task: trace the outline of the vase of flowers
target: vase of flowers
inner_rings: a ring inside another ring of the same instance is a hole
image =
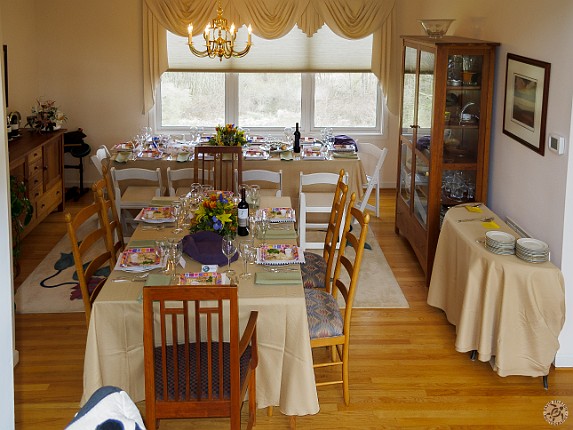
[[[238,223],[237,213],[235,204],[222,193],[213,192],[201,202],[191,222],[190,232],[193,233],[200,231],[213,231],[220,235],[235,234],[237,229]]]
[[[218,125],[216,128],[216,132],[215,136],[211,137],[209,141],[209,145],[224,146],[243,146],[247,142],[245,137],[244,130],[236,128],[234,124],[227,124],[224,126]]]
[[[54,100],[44,100],[38,99],[36,106],[32,107],[32,117],[29,118],[31,127],[39,132],[46,131],[52,131],[60,129],[67,118],[65,114],[59,110]]]

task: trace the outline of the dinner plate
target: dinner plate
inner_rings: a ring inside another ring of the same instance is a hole
[[[116,268],[120,270],[133,271],[151,270],[155,268],[161,267],[161,259],[156,253],[154,248],[128,248],[123,252],[118,260],[117,266]]]
[[[292,208],[281,207],[279,208],[265,208],[257,210],[256,219],[258,220],[262,219],[263,213],[266,214],[267,218],[271,223],[294,222],[296,221],[295,212]]]
[[[222,277],[221,273],[213,272],[196,272],[192,273],[184,273],[179,275],[178,285],[217,285],[222,284]]]
[[[536,239],[530,238],[521,238],[517,240],[517,245],[525,249],[526,250],[534,252],[532,253],[537,253],[541,252],[545,253],[549,251],[549,247],[546,243]]]
[[[257,249],[257,264],[270,265],[285,265],[299,263],[304,263],[304,256],[302,252],[299,252],[298,246],[294,245],[271,245],[269,246],[262,246]]]
[[[486,240],[486,241],[489,239],[499,243],[510,244],[516,243],[515,242],[515,237],[512,235],[504,232],[492,230],[485,232]]]
[[[191,154],[188,152],[182,152],[178,154],[177,157],[176,161],[179,162],[185,162],[189,160]]]
[[[244,152],[244,157],[245,159],[254,160],[267,160],[270,156],[269,152],[263,150],[257,149],[249,149]]]
[[[136,221],[141,221],[147,223],[165,223],[174,222],[175,220],[171,210],[171,206],[165,206],[161,207],[151,207],[143,208],[135,218]]]

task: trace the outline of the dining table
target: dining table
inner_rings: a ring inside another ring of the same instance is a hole
[[[248,279],[239,278],[238,286],[240,327],[244,328],[251,310],[258,310],[257,335],[259,362],[256,371],[257,408],[278,407],[283,414],[293,417],[312,414],[316,414],[319,410],[306,312],[305,299],[299,265],[293,265],[296,281],[292,282],[293,276],[288,277],[289,281],[282,281],[281,275],[274,279],[266,266],[255,264],[250,266],[253,276]],[[121,270],[114,269],[93,304],[87,337],[84,366],[82,406],[100,386],[111,385],[124,389],[135,402],[145,400],[142,291],[148,281],[142,281]],[[169,238],[181,239],[189,232],[173,233],[173,227],[160,224],[139,224],[126,247],[142,246],[155,240]],[[267,240],[269,245],[275,244],[296,245],[296,234],[293,223],[284,223],[272,234],[274,227],[269,229]],[[290,208],[291,204],[289,197],[261,197],[260,208]],[[179,273],[199,273],[202,268],[200,263],[184,254],[184,268],[179,265],[177,269]],[[231,268],[238,274],[243,272],[243,262],[240,258],[231,263]],[[262,278],[269,279],[268,283],[255,281]],[[222,272],[226,267],[219,267],[217,271]],[[255,245],[260,244],[259,239],[255,238]]]
[[[460,352],[470,352],[481,361],[490,363],[494,371],[500,376],[521,375],[536,377],[543,376],[544,385],[559,346],[558,338],[565,319],[564,279],[560,270],[549,261],[530,262],[517,256],[512,250],[501,251],[493,247],[486,247],[486,231],[490,237],[498,236],[520,238],[501,218],[485,205],[477,203],[454,206],[446,212],[438,241],[428,294],[427,303],[444,311],[449,322],[456,327],[455,349]]]
[[[243,170],[254,170],[259,169],[277,172],[282,170],[282,178],[283,196],[291,197],[293,206],[298,208],[298,202],[300,178],[300,171],[304,174],[322,172],[339,173],[342,168],[348,175],[349,192],[355,192],[358,199],[362,197],[364,184],[367,182],[365,170],[360,159],[360,153],[353,154],[349,153],[329,153],[323,158],[303,158],[289,152],[289,156],[285,157],[285,152],[271,152],[269,158],[251,157],[245,156],[243,160]],[[171,156],[164,152],[156,158],[152,157],[139,157],[134,154],[129,157],[118,157],[116,149],[112,155],[111,167],[119,169],[136,167],[155,170],[157,168],[161,168],[163,183],[167,184],[166,170],[169,166],[172,170],[193,167],[193,161],[189,157],[181,159],[176,155]]]

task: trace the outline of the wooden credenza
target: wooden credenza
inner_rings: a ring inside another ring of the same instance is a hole
[[[23,232],[24,237],[49,214],[56,209],[60,211],[64,210],[65,194],[63,176],[63,144],[64,130],[45,133],[38,133],[33,130],[19,130],[23,135],[9,143],[9,162],[10,174],[25,183],[28,197],[33,205],[34,211],[33,218]]]

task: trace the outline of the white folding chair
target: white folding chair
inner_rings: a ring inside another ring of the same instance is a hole
[[[130,209],[140,209],[149,206],[153,197],[162,195],[164,190],[162,182],[161,171],[160,167],[154,170],[135,168],[129,168],[118,170],[112,166],[111,173],[114,190],[116,208],[121,220],[123,231],[127,231],[127,226],[128,220],[132,224],[133,216],[129,212]],[[127,186],[123,187],[123,192],[119,182],[127,182]]]
[[[299,230],[299,244],[303,251],[306,249],[322,249],[324,246],[324,240],[317,242],[311,242],[306,240],[307,230],[328,229],[328,218],[325,214],[330,214],[332,209],[336,186],[339,179],[340,174],[327,172],[306,174],[300,171],[298,224]],[[324,214],[326,222],[307,222],[307,218],[308,214]],[[311,190],[305,191],[305,187],[308,188],[311,186],[319,186],[320,190],[315,191]],[[344,172],[344,183],[348,184],[348,174]],[[321,191],[326,187],[332,189],[328,191]],[[342,221],[341,226],[345,223]]]
[[[367,178],[366,190],[362,199],[362,200],[357,203],[357,207],[362,213],[365,209],[374,210],[376,217],[379,217],[380,209],[379,210],[380,200],[380,177],[383,165],[388,151],[387,148],[381,148],[369,143],[359,143],[359,156],[365,170]],[[375,206],[368,203],[369,197],[375,188]]]
[[[188,168],[176,169],[172,170],[169,166],[166,171],[168,192],[170,196],[177,196],[188,193],[190,190],[190,186],[194,179],[194,168]],[[185,187],[176,187],[176,182],[180,181],[184,181],[189,185]]]
[[[111,154],[108,148],[104,145],[101,145],[96,151],[95,155],[92,155],[90,158],[92,162],[98,171],[101,177],[102,175],[103,177],[102,164],[106,158],[108,161],[111,157]]]
[[[282,170],[276,171],[255,169],[251,170],[243,170],[242,179],[244,184],[254,183],[260,186],[261,195],[266,196],[271,196],[282,197]],[[237,189],[241,185],[237,183]],[[236,176],[235,181],[238,180]]]

